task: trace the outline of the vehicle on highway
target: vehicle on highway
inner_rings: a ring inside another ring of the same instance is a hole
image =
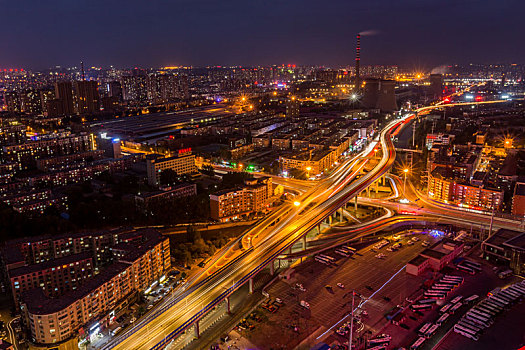
[[[284,303],[283,302],[283,300],[279,298],[276,298],[275,301],[276,302],[280,304]]]
[[[430,246],[430,242],[426,241],[425,240],[422,244],[423,247],[427,247]]]
[[[304,308],[306,309],[310,309],[310,307],[309,303],[305,302],[307,301],[301,300],[300,305]]]
[[[149,304],[147,307],[147,310],[149,310],[153,308],[153,304]]]
[[[110,331],[111,336],[114,336],[119,333],[122,329],[122,328],[123,327],[119,326],[114,329],[115,330]]]
[[[385,254],[379,253],[381,254],[377,254],[375,257],[379,259],[383,259],[387,256]]]
[[[134,316],[130,319],[130,323],[134,323],[136,321],[136,317]]]
[[[342,283],[337,283],[337,286],[342,289],[346,288],[345,287]]]

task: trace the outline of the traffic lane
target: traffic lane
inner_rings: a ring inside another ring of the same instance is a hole
[[[347,191],[343,191],[345,195],[351,194],[364,186],[371,180],[378,176],[380,176],[393,161],[392,156],[395,155],[395,151],[393,149],[391,140],[385,141],[385,135],[389,134],[386,132],[382,132],[382,139],[381,141],[382,147],[389,149],[389,152],[384,152],[381,161],[378,165],[379,165],[379,169],[375,168],[375,171],[367,173],[366,175],[357,181],[358,183],[352,185],[351,190]],[[341,175],[344,179],[347,173],[353,169],[347,169],[344,171],[342,171]],[[325,195],[326,191],[325,191],[316,197],[320,197]],[[128,341],[133,342],[132,339]],[[147,332],[149,337],[149,330],[148,332]],[[135,335],[131,336],[135,338]]]

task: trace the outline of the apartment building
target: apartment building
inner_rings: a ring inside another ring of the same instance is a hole
[[[171,268],[169,240],[154,229],[140,229],[138,230],[117,230],[97,234],[41,240],[37,241],[40,247],[35,250],[29,249],[19,250],[19,258],[32,258],[32,253],[39,252],[50,257],[65,254],[62,258],[46,259],[43,263],[7,269],[13,281],[18,283],[17,294],[19,300],[24,322],[31,334],[32,341],[37,344],[56,344],[77,336],[81,339],[89,336],[89,325],[96,324],[107,328],[116,309],[121,307],[133,294],[142,292],[161,279]],[[95,252],[108,253],[105,265],[97,267]],[[11,247],[28,247],[29,245],[15,243]],[[82,253],[66,255],[76,250],[86,250]]]
[[[273,194],[272,187],[272,182],[270,177],[264,177],[262,178],[246,180],[244,186],[232,189],[227,189],[210,195],[210,214],[213,219],[223,222],[237,219],[250,214],[263,211],[267,206]]]
[[[22,170],[36,168],[36,159],[42,158],[67,155],[90,151],[94,150],[94,140],[92,134],[80,134],[78,135],[70,135],[63,137],[44,139],[13,145],[3,146],[3,156],[5,162],[12,162],[18,164],[18,170]]]
[[[445,168],[436,167],[430,174],[429,177],[427,193],[429,198],[441,202],[448,204],[455,204],[462,207],[485,210],[500,209],[503,203],[504,194],[503,190],[486,187],[482,185],[479,186],[471,184],[464,180],[456,178],[450,178],[446,177]]]
[[[178,175],[187,174],[192,174],[198,172],[195,163],[195,156],[191,152],[191,148],[186,150],[180,150],[177,155],[169,157],[162,157],[158,156],[154,157],[147,157],[146,163],[148,182],[151,186],[160,186],[160,175],[162,171],[169,169],[174,170]]]

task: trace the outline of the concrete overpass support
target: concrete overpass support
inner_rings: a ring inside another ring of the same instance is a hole
[[[343,208],[339,208],[341,209],[338,209],[340,216],[340,222],[342,223],[344,220],[343,212]]]
[[[253,278],[250,278],[248,284],[249,290],[249,294],[253,294],[253,290],[254,286],[253,282]],[[228,313],[229,311],[229,298],[227,298],[228,304]]]
[[[302,249],[303,251],[306,250],[307,239],[307,235],[305,235],[307,234],[303,235],[302,240]]]
[[[357,217],[358,203],[358,198],[357,194],[354,198],[354,206],[356,214]]]
[[[272,260],[270,263],[270,275],[272,275],[272,277],[275,273],[274,261]]]
[[[195,338],[200,338],[200,332],[199,325],[199,321],[196,321],[194,325]]]
[[[231,313],[230,296],[226,297],[226,301],[227,313],[229,314]],[[250,279],[250,295],[253,291],[253,279]]]

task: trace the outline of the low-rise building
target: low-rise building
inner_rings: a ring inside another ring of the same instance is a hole
[[[197,188],[196,184],[185,183],[174,186],[160,189],[159,191],[145,193],[139,194],[135,196],[135,202],[137,206],[146,211],[152,206],[161,205],[164,203],[180,198],[193,196],[197,194]]]
[[[249,214],[263,211],[269,204],[269,200],[273,195],[272,182],[270,177],[264,177],[262,178],[246,180],[244,186],[236,188],[223,190],[210,195],[210,215],[214,220],[225,221],[234,220],[240,218]]]
[[[483,185],[477,186],[459,178],[447,178],[444,173],[445,169],[438,167],[433,170],[429,176],[427,193],[429,198],[441,202],[448,204],[455,204],[462,207],[485,210],[500,209],[503,203],[504,191],[499,189],[490,188]]]
[[[495,263],[508,266],[513,270],[513,272],[519,275],[525,276],[525,232],[506,229],[500,229],[482,243],[482,249],[484,258]]]
[[[512,214],[514,215],[521,216],[525,216],[525,183],[523,182],[517,182],[515,185],[514,192],[512,200]]]
[[[430,263],[429,259],[420,255],[418,255],[407,263],[406,268],[406,272],[412,275],[417,276],[422,275],[426,270],[430,268]]]
[[[180,150],[177,155],[169,157],[159,157],[161,156],[149,157],[146,159],[146,163],[148,182],[151,186],[160,186],[160,175],[162,171],[169,169],[175,171],[178,175],[189,174],[193,174],[197,172],[197,169],[195,163],[195,155],[191,154],[191,149],[184,150]]]
[[[406,272],[415,275],[421,275],[425,270],[430,268],[434,271],[440,271],[462,253],[464,245],[462,242],[455,241],[451,239],[444,238],[423,251],[419,256],[411,260],[407,265]]]

